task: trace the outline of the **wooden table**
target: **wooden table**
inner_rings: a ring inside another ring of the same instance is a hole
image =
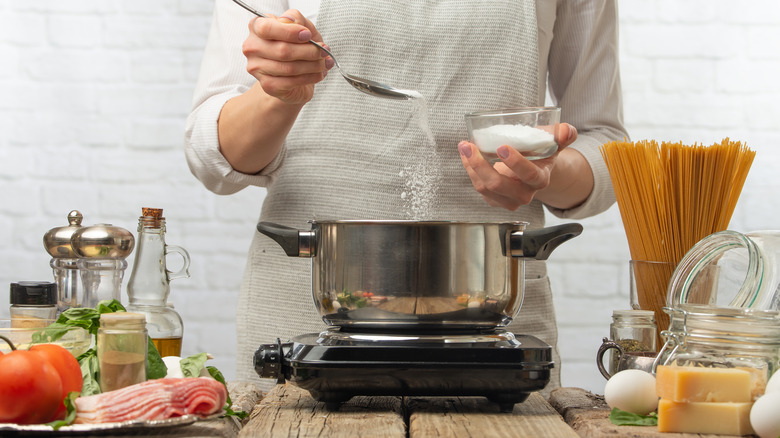
[[[615,426],[608,421],[610,410],[602,397],[578,388],[560,388],[552,391],[549,402],[535,392],[525,402],[515,405],[512,413],[500,413],[497,406],[480,397],[356,397],[343,404],[338,411],[332,412],[325,409],[324,403],[315,402],[306,391],[289,384],[276,386],[253,409],[251,415],[239,433],[238,437],[318,437],[322,438],[341,437],[493,437],[595,437],[660,438],[730,438],[724,435],[659,433],[655,427]]]
[[[577,433],[565,423],[563,419],[539,394],[534,393],[523,403],[515,405],[513,413],[500,413],[497,406],[480,397],[439,397],[431,398],[409,397],[355,397],[342,405],[338,411],[327,411],[322,403],[317,402],[305,391],[290,384],[275,386],[253,410],[249,420],[240,432],[238,437],[355,437],[360,436],[399,437],[543,437],[578,437]]]

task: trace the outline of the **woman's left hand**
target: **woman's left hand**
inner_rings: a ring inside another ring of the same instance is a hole
[[[539,191],[544,189],[550,185],[551,174],[557,158],[561,151],[575,141],[577,136],[576,128],[566,123],[561,123],[556,134],[556,139],[559,146],[558,151],[550,157],[533,161],[526,158],[516,150],[506,145],[501,146],[496,150],[500,160],[492,165],[484,158],[476,145],[467,141],[463,141],[458,144],[461,159],[474,187],[491,206],[504,208],[513,211],[531,202]]]

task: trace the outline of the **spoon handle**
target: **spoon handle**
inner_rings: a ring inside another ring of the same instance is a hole
[[[268,16],[256,10],[241,0],[232,0],[237,4],[248,11],[262,18],[269,18]],[[340,67],[331,52],[326,48],[322,45],[312,40],[307,41],[314,45],[331,57],[334,61],[336,67],[340,69]]]

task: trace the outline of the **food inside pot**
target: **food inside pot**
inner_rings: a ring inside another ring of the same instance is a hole
[[[506,307],[507,300],[501,300],[494,298],[486,298],[484,293],[467,294],[463,293],[457,296],[437,297],[423,296],[419,297],[407,296],[385,296],[363,291],[333,293],[330,298],[323,300],[324,319],[330,324],[343,325],[358,325],[420,323],[435,324],[445,324],[449,327],[459,323],[470,328],[482,325],[497,326],[507,322],[507,316],[503,311]]]

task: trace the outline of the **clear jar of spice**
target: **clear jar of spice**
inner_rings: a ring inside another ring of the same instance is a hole
[[[656,334],[656,324],[653,310],[614,310],[612,317],[613,321],[610,325],[610,339],[617,343],[627,352],[636,352],[657,351]]]
[[[612,321],[610,325],[610,338],[612,342],[602,346],[611,349],[609,360],[609,375],[615,374],[618,370],[618,360],[623,353],[646,352],[657,352],[657,328],[653,311],[647,310],[613,310]]]
[[[100,370],[100,386],[103,393],[146,381],[146,362],[148,339],[145,316],[143,314],[127,312],[115,312],[100,315],[100,326],[98,330],[96,347]]]
[[[45,327],[53,322],[57,316],[57,286],[54,282],[34,281],[21,281],[10,284],[10,305],[11,327],[16,328],[32,328]]]
[[[669,329],[662,332],[665,343],[658,355],[658,363],[665,365],[743,368],[753,373],[753,383],[752,387],[754,399],[763,394],[768,378],[780,368],[780,312],[737,308],[716,307],[708,305],[687,304],[663,309],[672,316]]]

